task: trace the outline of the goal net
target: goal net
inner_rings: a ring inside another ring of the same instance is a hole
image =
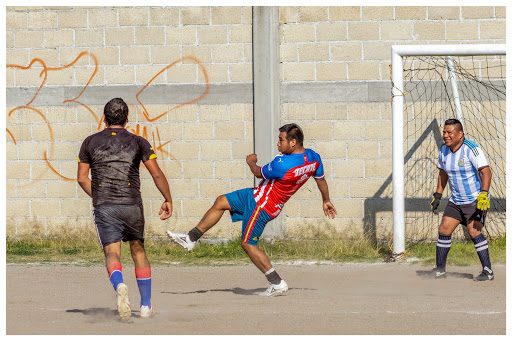
[[[491,187],[489,191],[491,207],[488,211],[484,233],[487,237],[495,237],[505,233],[506,195],[506,168],[505,164],[506,150],[506,86],[505,55],[454,56],[403,56],[403,101],[404,201],[405,239],[409,241],[435,240],[444,209],[451,194],[447,183],[437,214],[430,212],[430,202],[437,185],[439,171],[437,167],[439,149],[443,143],[442,134],[445,120],[452,118],[459,118],[463,124],[465,136],[481,147],[489,163],[492,173]],[[453,237],[461,239],[468,236],[464,227],[456,229]]]

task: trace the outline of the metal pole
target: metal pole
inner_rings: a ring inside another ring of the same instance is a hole
[[[403,91],[403,58],[392,48],[392,80],[393,84],[392,93],[393,97],[392,104],[392,156],[393,160],[392,164],[393,200],[393,251],[398,254],[405,251],[405,219],[404,184],[404,143],[403,139],[404,133],[404,125],[403,110],[404,106]]]
[[[459,93],[457,83],[457,81],[453,64],[453,59],[450,55],[447,58],[447,67],[452,90],[455,108],[456,116],[458,120],[462,123],[463,128],[465,127],[462,115],[461,106],[459,97]]]

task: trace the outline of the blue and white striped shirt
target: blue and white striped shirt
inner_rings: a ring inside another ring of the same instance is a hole
[[[484,154],[480,147],[472,141],[465,138],[463,144],[457,151],[453,152],[444,144],[441,146],[438,164],[438,168],[443,170],[448,174],[449,180],[449,184],[452,194],[449,200],[457,205],[470,204],[476,200],[481,190],[481,180],[478,172],[483,168],[487,167],[488,163]]]

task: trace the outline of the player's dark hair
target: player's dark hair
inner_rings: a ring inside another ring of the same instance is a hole
[[[457,119],[449,119],[445,121],[445,126],[448,125],[455,125],[455,129],[458,131],[460,131],[464,132],[463,129],[462,123]]]
[[[292,124],[286,124],[279,128],[280,133],[281,132],[286,132],[286,138],[289,143],[292,139],[295,139],[297,143],[299,146],[303,146],[304,135],[301,128],[296,124],[294,123],[290,123]]]
[[[129,110],[127,105],[122,98],[118,98],[111,99],[105,106],[104,111],[105,119],[108,125],[124,125],[127,119]]]

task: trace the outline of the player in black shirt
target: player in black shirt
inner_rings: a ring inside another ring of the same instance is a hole
[[[127,288],[123,281],[121,261],[121,241],[128,241],[135,266],[135,272],[141,297],[141,317],[151,317],[155,314],[150,302],[151,294],[151,268],[144,249],[144,220],[142,199],[140,189],[139,168],[141,161],[151,174],[156,185],[165,199],[159,213],[162,220],[168,219],[172,214],[172,199],[167,181],[156,161],[157,157],[149,142],[143,138],[129,132],[124,128],[128,121],[128,105],[120,98],[113,98],[104,107],[104,121],[107,127],[102,131],[87,137],[82,144],[78,160],[78,183],[85,192],[93,198],[93,213],[99,239],[105,255],[107,271],[111,282],[117,293],[118,311],[123,321],[128,321],[131,315],[131,311]],[[91,179],[88,178],[91,171]]]

